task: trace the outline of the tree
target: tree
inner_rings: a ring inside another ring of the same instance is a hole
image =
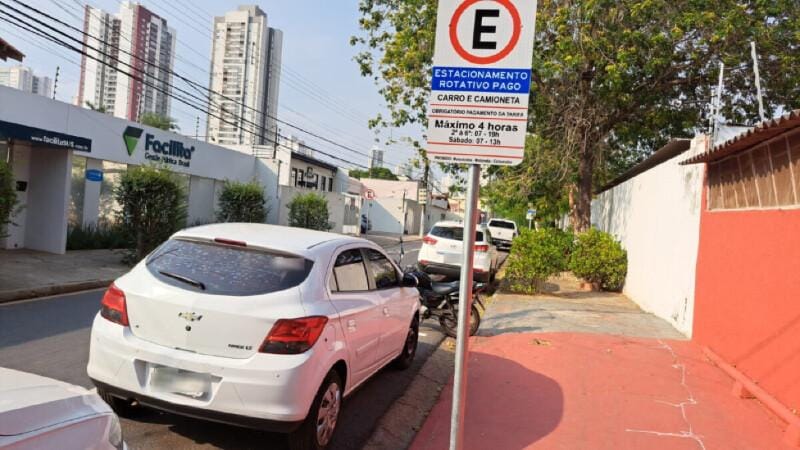
[[[186,195],[176,175],[167,169],[144,166],[132,168],[122,174],[119,184],[114,191],[115,199],[121,208],[118,214],[119,224],[131,243],[132,251],[125,259],[129,262],[136,263],[186,224]]]
[[[139,117],[139,122],[143,124],[164,130],[171,131],[176,131],[180,129],[174,118],[150,112],[144,112]]]
[[[329,213],[327,200],[322,196],[312,192],[305,194],[300,194],[294,197],[288,205],[289,211],[289,226],[326,231],[330,230],[332,227],[329,221]]]
[[[538,9],[531,88],[529,132],[538,138],[528,141],[527,158],[519,166],[491,169],[503,192],[517,193],[523,204],[543,199],[567,206],[567,199],[573,198],[573,220],[577,230],[586,230],[590,223],[590,206],[593,190],[629,167],[673,137],[690,136],[705,124],[705,117],[720,62],[732,69],[727,76],[724,115],[735,123],[752,123],[758,118],[748,44],[752,39],[759,46],[761,76],[766,81],[765,99],[768,112],[782,111],[800,103],[800,56],[797,33],[800,22],[800,11],[795,0],[777,0],[769,2],[662,0],[540,0]],[[360,0],[362,36],[352,38],[350,42],[363,47],[356,59],[363,75],[377,78],[391,117],[375,119],[393,126],[425,122],[437,1],[431,0],[400,2],[389,0]]]
[[[269,210],[266,204],[266,199],[264,193],[264,187],[256,181],[245,183],[233,181],[226,181],[221,192],[218,203],[217,219],[221,222],[240,222],[265,223]]]
[[[85,101],[86,106],[90,109],[97,112],[103,113],[107,113],[108,111],[106,106],[102,105],[96,105],[94,104],[90,101]]]
[[[356,179],[367,178],[390,180],[398,181],[398,177],[387,168],[381,167],[377,167],[368,170],[354,169],[349,171],[349,176]]]
[[[7,230],[8,225],[13,223],[12,218],[18,210],[18,201],[13,177],[13,173],[8,163],[4,160],[0,160],[0,238],[8,237]]]

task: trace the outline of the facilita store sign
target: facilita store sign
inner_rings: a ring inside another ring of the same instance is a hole
[[[33,127],[26,126],[14,123],[4,121],[0,121],[0,137],[4,137],[8,139],[16,139],[52,147],[56,147],[85,152],[91,152],[92,140],[85,138]]]
[[[195,147],[185,145],[180,141],[172,139],[167,140],[159,139],[152,133],[147,133],[141,128],[129,126],[123,131],[123,139],[129,156],[133,156],[140,144],[144,134],[144,157],[149,161],[185,167],[190,167],[192,156],[195,151]]]

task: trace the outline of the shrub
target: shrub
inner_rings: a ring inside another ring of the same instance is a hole
[[[555,229],[529,230],[523,229],[520,235],[514,239],[513,244],[506,266],[505,278],[511,291],[529,294],[536,293],[541,285],[548,277],[567,270],[574,237],[571,233]]]
[[[313,193],[299,194],[293,198],[288,205],[289,211],[289,225],[293,227],[298,227],[326,231],[330,230],[332,227],[329,221],[329,214],[327,201],[323,196]]]
[[[623,286],[627,270],[627,253],[618,242],[609,234],[593,228],[583,233],[578,235],[570,260],[570,270],[577,276],[589,282],[597,283],[605,290],[620,290]]]
[[[67,243],[67,250],[109,249],[130,248],[131,243],[120,226],[114,224],[108,225],[103,224],[93,225],[89,225],[77,226],[68,228]]]
[[[221,222],[242,222],[265,223],[269,209],[266,205],[266,199],[264,193],[264,187],[256,181],[245,183],[233,181],[226,181],[220,195],[218,203],[217,220]]]
[[[12,223],[11,219],[17,211],[17,207],[18,201],[15,188],[12,170],[6,161],[0,160],[0,238],[6,237],[7,226]]]
[[[133,263],[140,260],[177,230],[184,226],[186,221],[186,195],[181,186],[180,181],[175,174],[166,169],[151,167],[136,167],[130,169],[120,177],[120,181],[114,192],[116,201],[122,206],[118,213],[119,223],[123,232],[131,245],[132,250],[126,258],[126,262]]]

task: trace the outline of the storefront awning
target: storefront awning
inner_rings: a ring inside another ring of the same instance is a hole
[[[794,110],[782,116],[765,121],[758,124],[753,128],[706,151],[681,162],[682,165],[710,162],[721,159],[727,156],[748,148],[751,148],[763,142],[785,133],[793,129],[800,127],[800,110]]]
[[[63,148],[85,152],[91,152],[91,139],[51,131],[42,129],[4,121],[0,121],[0,137],[28,141],[35,145],[39,145]]]

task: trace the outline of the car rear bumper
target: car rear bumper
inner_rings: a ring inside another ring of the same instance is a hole
[[[89,361],[86,372],[97,386],[106,389],[115,396],[136,400],[149,406],[184,415],[253,428],[290,431],[305,419],[318,386],[329,368],[320,366],[320,358],[313,358],[316,348],[299,355],[275,355],[258,353],[246,359],[227,358],[200,354],[162,346],[137,338],[130,329],[103,319],[98,313],[92,328]],[[162,366],[211,376],[210,387],[202,396],[192,397],[156,389],[151,386],[151,375],[154,369]]]
[[[511,248],[512,244],[512,241],[503,239],[493,238],[493,244],[499,248],[501,247],[506,248]]]
[[[432,274],[444,275],[444,276],[452,278],[460,278],[461,267],[457,265],[453,265],[426,261],[420,261],[419,264],[422,270],[427,273]],[[476,267],[474,268],[473,277],[474,280],[483,282],[488,281],[489,277],[490,277],[488,272],[482,269]]]

